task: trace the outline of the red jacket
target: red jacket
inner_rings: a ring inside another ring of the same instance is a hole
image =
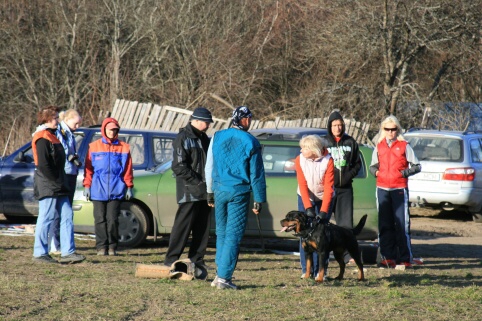
[[[395,140],[390,147],[388,145],[385,139],[377,145],[379,167],[377,177],[377,187],[392,189],[395,188],[408,188],[408,179],[403,177],[401,171],[408,168],[408,162],[406,156],[406,150],[407,142]]]

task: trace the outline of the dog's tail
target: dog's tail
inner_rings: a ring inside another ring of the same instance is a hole
[[[358,224],[355,228],[352,229],[352,231],[355,236],[361,233],[362,230],[366,222],[367,218],[367,214],[365,214],[360,220]]]

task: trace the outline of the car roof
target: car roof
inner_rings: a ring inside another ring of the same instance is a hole
[[[403,135],[407,137],[416,136],[418,137],[423,136],[449,136],[456,137],[462,139],[463,139],[463,137],[468,135],[475,134],[481,135],[482,133],[482,132],[476,132],[470,131],[466,132],[462,131],[438,130],[420,129],[419,129],[412,129],[403,134]]]
[[[169,131],[153,130],[139,129],[123,128],[121,126],[120,133],[135,133],[133,134],[140,133],[146,133],[161,134],[167,136],[176,136],[177,134],[178,133]],[[81,131],[85,131],[83,132],[92,131],[96,131],[94,132],[100,131],[100,126],[96,125],[95,126],[85,127],[81,127],[76,130]]]
[[[261,128],[248,131],[259,140],[264,140],[268,139],[273,140],[297,140],[301,139],[304,135],[315,135],[326,136],[328,133],[327,129],[323,128],[317,128],[295,127],[288,127],[284,128]]]

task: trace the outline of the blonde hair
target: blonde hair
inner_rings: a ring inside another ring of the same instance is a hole
[[[306,148],[308,149],[317,155],[317,157],[321,157],[323,155],[325,147],[326,147],[321,137],[317,135],[308,135],[301,138],[300,143],[300,147],[302,148]]]
[[[390,115],[382,121],[380,126],[378,144],[386,138],[386,132],[384,129],[388,124],[392,124],[396,126],[397,128],[397,132],[396,139],[400,141],[405,141],[405,140],[402,134],[402,129],[400,124],[398,120],[394,115]]]
[[[62,121],[66,121],[66,120],[78,117],[82,118],[81,117],[77,110],[73,109],[68,109],[68,110],[60,112],[59,115],[60,120]]]

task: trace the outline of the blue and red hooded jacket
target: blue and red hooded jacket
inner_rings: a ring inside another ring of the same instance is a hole
[[[98,201],[119,200],[124,198],[127,188],[133,188],[133,174],[132,161],[129,144],[118,139],[118,133],[112,140],[106,136],[105,131],[107,124],[114,123],[120,128],[118,122],[113,118],[105,118],[101,127],[102,138],[90,143],[85,162],[85,168],[83,186],[91,188],[91,199]]]

